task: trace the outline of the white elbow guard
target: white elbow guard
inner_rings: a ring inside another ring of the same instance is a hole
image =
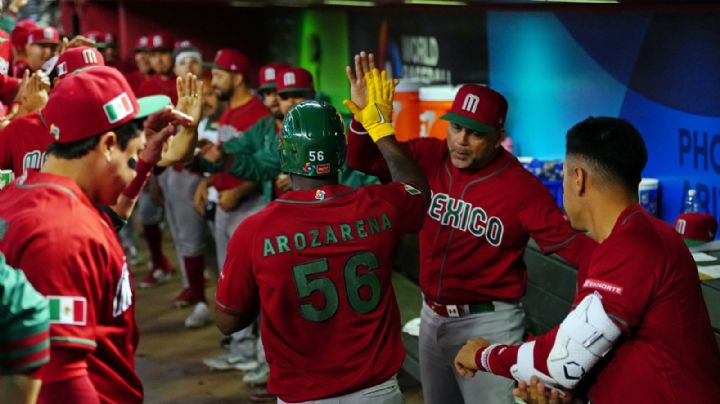
[[[621,336],[621,331],[608,316],[603,307],[600,295],[597,292],[584,298],[576,308],[568,314],[560,326],[553,346],[547,360],[547,365],[550,375],[546,375],[535,369],[533,352],[535,341],[523,344],[518,351],[517,363],[511,367],[511,372],[516,380],[529,383],[532,376],[538,377],[540,381],[549,386],[567,389],[573,389],[591,368],[605,355],[609,352],[615,342]]]

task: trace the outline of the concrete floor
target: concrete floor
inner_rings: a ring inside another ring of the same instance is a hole
[[[175,296],[180,290],[180,276],[176,275],[170,281],[155,288],[136,290],[136,313],[138,325],[140,329],[140,341],[136,357],[136,368],[144,384],[146,403],[247,403],[253,391],[242,383],[243,373],[239,371],[213,372],[203,365],[202,358],[217,355],[224,352],[219,345],[222,335],[212,324],[200,329],[188,330],[183,325],[185,317],[190,313],[191,309],[173,309],[171,304]],[[421,404],[422,400],[419,385],[409,377],[401,374],[400,379],[407,404]],[[165,252],[177,269],[175,253],[168,234],[165,234]],[[137,284],[147,274],[147,268],[144,262],[135,266],[134,275]],[[206,290],[209,300],[214,295],[214,278]]]

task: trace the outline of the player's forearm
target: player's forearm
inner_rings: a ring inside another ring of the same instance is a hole
[[[361,124],[353,119],[350,125],[348,137],[347,164],[349,168],[354,169],[372,175],[376,176],[384,183],[389,182],[391,176],[387,166],[378,148],[374,143]]]
[[[259,152],[252,155],[246,155],[238,153],[231,155],[228,170],[232,176],[256,182],[270,181],[276,178],[280,171],[279,161],[277,153],[273,151],[265,153]]]
[[[165,167],[177,164],[182,164],[190,162],[192,160],[198,141],[198,133],[196,127],[183,127],[176,135],[170,138],[168,149],[163,153],[162,158],[157,165],[161,167]]]
[[[419,167],[394,136],[387,136],[380,139],[376,143],[386,162],[393,181],[407,183],[411,184],[420,189],[425,196],[425,201],[426,207],[429,202],[429,186],[427,180]]]

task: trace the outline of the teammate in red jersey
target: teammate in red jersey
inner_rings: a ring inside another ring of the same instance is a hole
[[[285,117],[280,146],[282,171],[290,173],[293,189],[242,223],[233,236],[215,300],[217,325],[225,334],[240,329],[254,320],[258,312],[270,371],[267,390],[279,396],[278,403],[311,401],[334,397],[354,403],[399,403],[403,401],[395,377],[405,357],[400,335],[399,314],[391,284],[394,249],[401,234],[420,230],[428,196],[427,183],[418,167],[396,141],[389,119],[392,109],[392,83],[375,70],[368,86],[371,94],[364,110],[353,107],[357,118],[364,122],[388,162],[394,182],[387,185],[369,185],[356,190],[338,184],[338,171],[342,168],[346,147],[343,120],[331,105],[318,101],[304,101],[292,108]]]
[[[146,80],[147,81],[152,75],[153,73],[149,60],[148,42],[149,44],[148,36],[144,35],[137,39],[134,49],[134,59],[136,66],[136,70],[125,74],[126,78],[131,86],[131,87],[136,94],[138,93],[140,88]]]
[[[53,140],[39,113],[34,112],[15,119],[5,128],[0,133],[0,169],[12,169],[16,179],[29,169],[39,170],[46,156],[45,151],[47,147]],[[94,66],[104,65],[103,57],[96,49],[85,47],[77,47],[65,51],[60,56],[55,67],[57,73],[56,80],[61,80],[69,74],[79,69]]]
[[[162,109],[170,102],[165,96],[136,100],[126,81],[117,70],[107,67],[97,67],[66,77],[54,90],[42,114],[55,141],[48,148],[48,159],[41,172],[35,172],[12,184],[0,194],[0,219],[5,230],[0,245],[10,264],[22,269],[35,288],[49,298],[51,319],[51,360],[44,372],[40,403],[84,402],[142,402],[142,386],[134,370],[134,353],[138,338],[134,317],[132,278],[109,217],[94,205],[114,205],[127,199],[132,202],[138,191],[128,192],[127,185],[135,185],[136,170],[141,181],[160,158],[159,145],[154,142],[154,155],[142,150],[146,138],[131,121]],[[166,127],[162,122],[165,116],[174,117],[172,112],[164,112],[150,118],[146,132],[152,132],[150,121],[164,127],[152,137],[162,139],[174,132],[174,124],[192,125],[192,119],[173,119]]]
[[[177,103],[177,94],[175,80],[175,76],[173,70],[173,40],[169,35],[162,33],[158,33],[148,36],[149,63],[155,74],[141,84],[137,92],[138,97],[161,94],[170,97],[173,103]]]
[[[720,357],[699,285],[696,264],[680,236],[667,224],[645,212],[638,203],[638,185],[647,160],[647,152],[641,136],[630,123],[617,118],[588,118],[571,129],[567,135],[567,153],[564,171],[564,205],[574,227],[587,231],[600,243],[592,256],[588,269],[578,274],[578,289],[572,310],[559,326],[534,340],[520,345],[490,345],[484,338],[472,339],[459,351],[455,362],[459,373],[471,376],[479,370],[527,382],[534,376],[548,386],[569,389],[579,388],[594,403],[716,403],[720,397]]]
[[[427,177],[432,191],[432,198],[420,236],[420,285],[424,298],[422,310],[419,348],[423,396],[427,404],[464,402],[505,403],[512,400],[512,382],[489,374],[470,380],[457,377],[452,366],[455,354],[469,338],[485,334],[492,342],[513,343],[522,341],[524,330],[524,312],[519,302],[525,293],[527,274],[522,257],[528,240],[531,236],[545,253],[557,253],[576,266],[589,258],[588,252],[596,243],[571,228],[552,197],[542,183],[524,169],[516,159],[502,148],[507,102],[503,96],[489,88],[476,85],[464,85],[453,101],[452,112],[442,117],[450,122],[446,141],[432,138],[413,139],[404,145]],[[351,167],[387,180],[387,168],[376,147],[356,121],[350,127],[348,159]],[[354,100],[361,98],[364,79],[347,68]],[[356,73],[361,74],[372,66],[369,55],[356,55]]]

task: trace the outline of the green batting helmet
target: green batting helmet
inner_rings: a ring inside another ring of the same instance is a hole
[[[281,170],[288,173],[311,177],[333,175],[340,170],[345,160],[347,147],[346,142],[344,121],[335,108],[324,101],[308,100],[299,103],[290,109],[283,120],[283,128],[279,146]]]

